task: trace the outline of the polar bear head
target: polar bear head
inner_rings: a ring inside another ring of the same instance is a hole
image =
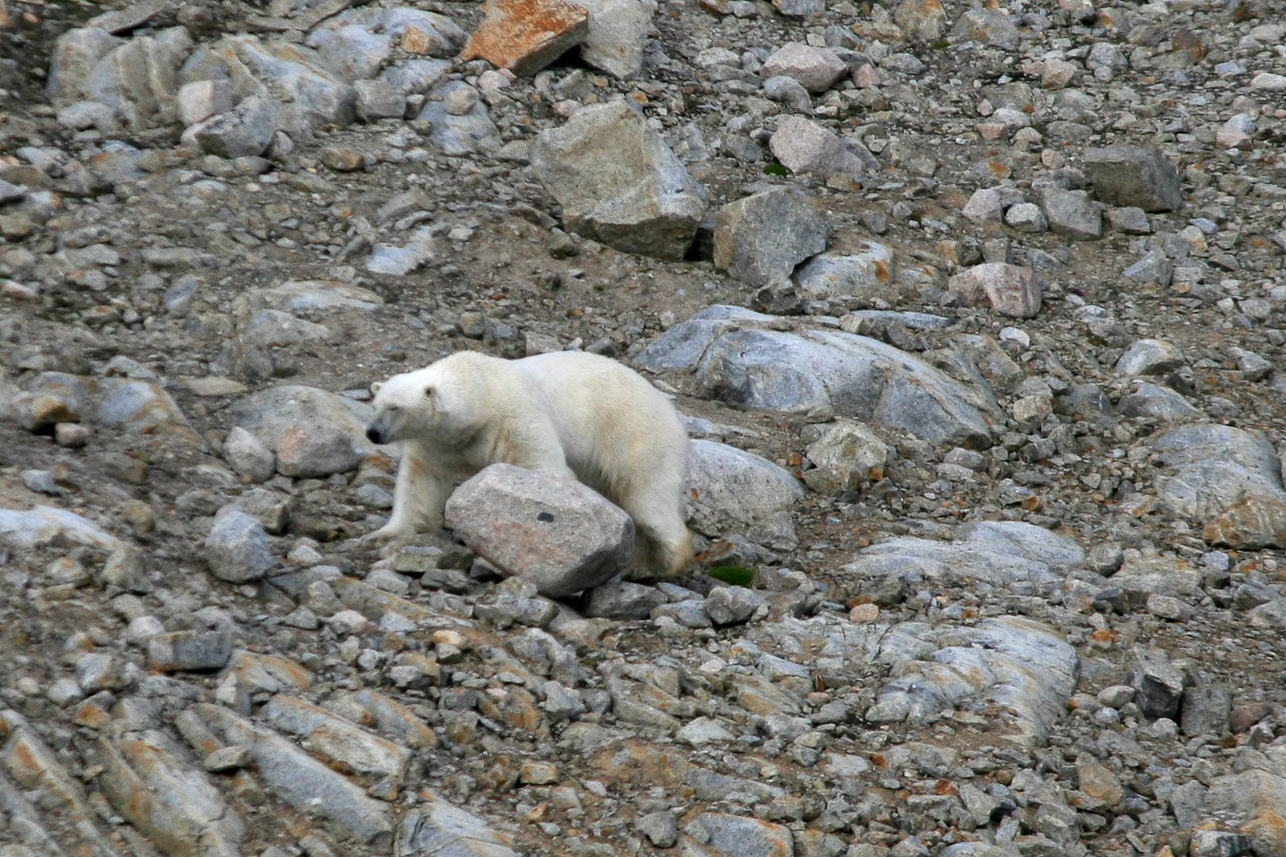
[[[440,444],[453,445],[471,434],[479,409],[476,375],[468,358],[462,359],[468,351],[441,360],[425,368],[393,376],[383,383],[376,382],[371,386],[375,416],[366,431],[367,438],[374,443],[383,444],[406,440],[433,441]]]

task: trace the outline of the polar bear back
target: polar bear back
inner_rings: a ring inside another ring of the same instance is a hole
[[[586,352],[562,351],[535,355],[514,361],[543,393],[549,403],[569,466],[582,480],[612,497],[627,493],[631,475],[654,472],[659,465],[686,458],[688,439],[671,401],[637,373],[612,359]]]

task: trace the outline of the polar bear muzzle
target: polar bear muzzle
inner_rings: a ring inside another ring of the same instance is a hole
[[[378,444],[384,444],[389,442],[388,438],[390,431],[385,414],[380,414],[367,428],[365,434],[369,441]]]

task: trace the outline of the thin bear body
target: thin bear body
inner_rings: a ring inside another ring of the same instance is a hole
[[[375,443],[403,442],[403,456],[397,477],[393,512],[387,524],[367,537],[375,542],[402,539],[442,526],[444,505],[453,487],[489,465],[502,462],[573,477],[602,494],[630,514],[640,535],[641,561],[655,573],[674,574],[692,558],[691,536],[683,521],[681,492],[686,475],[687,437],[672,403],[641,376],[614,360],[586,352],[562,351],[509,360],[474,352],[458,352],[421,369],[372,385],[376,415],[366,434]]]

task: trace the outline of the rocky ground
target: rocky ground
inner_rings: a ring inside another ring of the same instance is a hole
[[[1279,644],[1286,621],[1286,491],[1282,483],[1286,222],[1286,26],[1274,0],[997,0],[805,0],[503,5],[450,2],[72,4],[0,1],[0,726],[0,855],[658,854],[820,857],[1101,854],[1286,855],[1286,684]],[[674,395],[692,436],[690,510],[701,561],[678,580],[611,583],[553,601],[522,576],[506,579],[445,533],[380,552],[358,541],[388,515],[396,458],[364,440],[370,383],[465,347],[510,357],[578,346],[622,359]],[[516,25],[545,21],[551,47]]]

